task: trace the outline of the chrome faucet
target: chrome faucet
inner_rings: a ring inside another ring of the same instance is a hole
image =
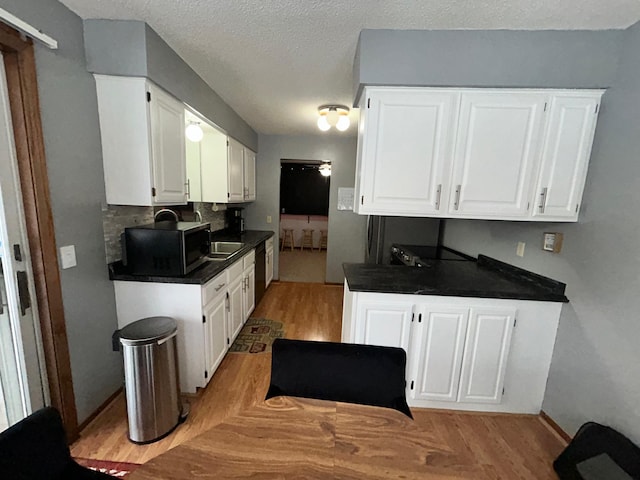
[[[195,210],[194,213],[194,218],[197,222],[202,223],[203,219],[202,218],[201,212],[199,210]]]
[[[177,223],[179,220],[179,218],[176,212],[170,209],[164,208],[157,211],[154,216],[154,221],[158,221],[158,216],[162,214],[170,214],[174,217],[174,221]]]

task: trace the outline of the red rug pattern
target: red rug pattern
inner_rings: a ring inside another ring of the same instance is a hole
[[[118,462],[99,460],[80,458],[74,458],[78,463],[93,470],[101,472],[117,478],[124,478],[135,469],[140,466],[139,464],[122,462]]]

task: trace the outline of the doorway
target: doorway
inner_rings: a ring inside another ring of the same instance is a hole
[[[0,432],[46,404],[46,391],[43,373],[42,345],[37,320],[37,309],[29,293],[35,291],[19,177],[4,62],[0,61]]]
[[[282,159],[280,181],[280,236],[279,277],[280,281],[320,283],[325,283],[326,273],[327,246],[329,233],[328,222],[331,162],[316,160],[300,160]]]

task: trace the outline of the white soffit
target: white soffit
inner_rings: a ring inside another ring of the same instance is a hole
[[[266,0],[60,0],[83,18],[127,19],[147,22],[228,104],[258,132],[268,134],[319,134],[315,121],[317,106],[328,103],[352,105],[352,65],[359,32],[363,29],[435,29],[594,30],[626,28],[640,19],[640,1],[636,0],[510,0],[447,0],[290,0],[286,1]],[[354,126],[341,135],[354,135]],[[352,125],[357,120],[355,111],[352,115]]]

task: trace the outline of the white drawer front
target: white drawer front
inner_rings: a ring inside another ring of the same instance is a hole
[[[228,285],[228,268],[226,270],[208,282],[203,286],[202,297],[202,302],[203,306],[207,304],[218,295],[222,292],[225,291]]]

